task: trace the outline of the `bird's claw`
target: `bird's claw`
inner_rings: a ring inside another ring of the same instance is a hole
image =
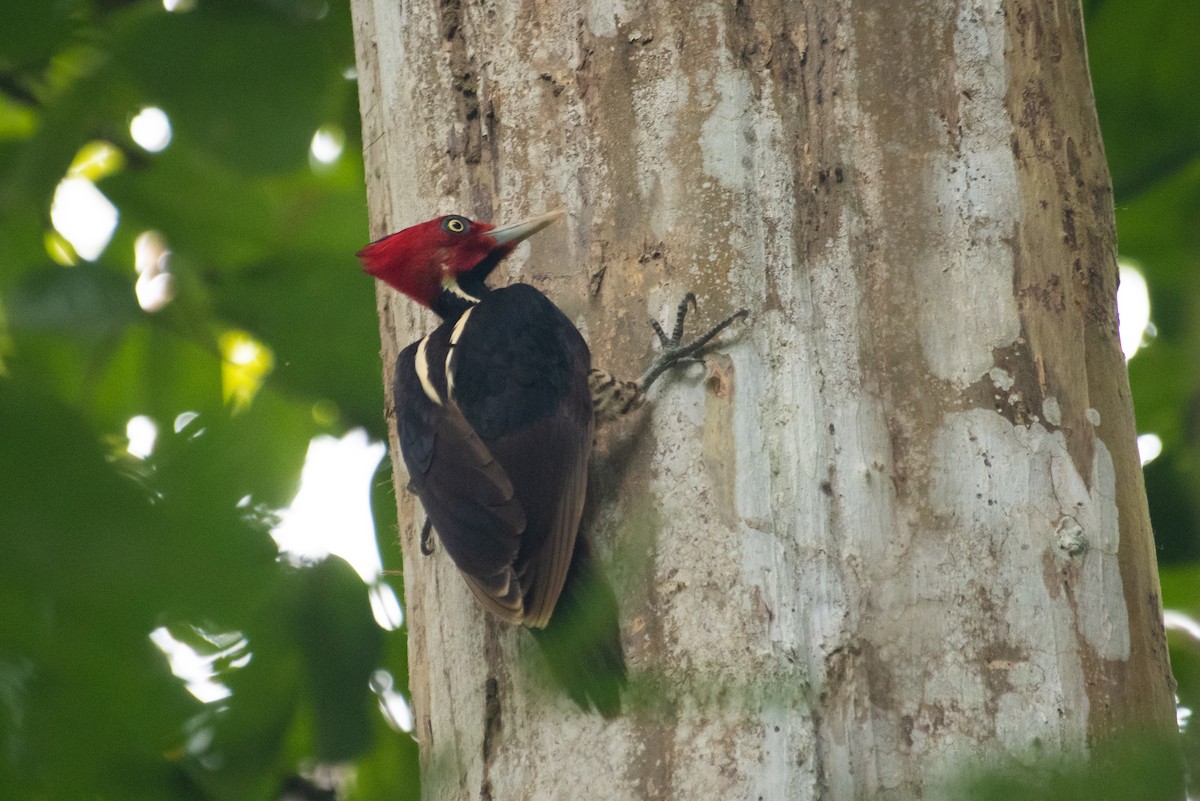
[[[681,340],[683,332],[685,319],[690,305],[692,311],[697,310],[697,299],[693,292],[688,292],[681,301],[677,309],[676,318],[671,339],[671,343],[677,348]]]
[[[420,533],[420,551],[424,556],[428,556],[433,553],[432,538],[431,539],[432,527],[432,522],[427,517]]]
[[[677,349],[681,340],[685,321],[689,305],[693,311],[697,309],[697,301],[694,293],[688,292],[678,306],[674,325],[672,333],[669,337],[656,319],[650,318],[649,323],[655,332],[664,350],[668,351]]]
[[[699,337],[685,344],[681,344],[685,321],[689,305],[694,311],[697,306],[695,294],[688,292],[678,306],[675,323],[669,338],[657,320],[651,319],[650,323],[662,346],[663,352],[646,371],[639,381],[643,393],[660,375],[675,365],[682,363],[699,362],[699,354],[710,341],[735,322],[748,316],[748,310],[742,309],[726,318]]]
[[[649,318],[648,322],[656,334],[660,342],[664,349],[670,347],[670,340],[656,319],[652,318]]]

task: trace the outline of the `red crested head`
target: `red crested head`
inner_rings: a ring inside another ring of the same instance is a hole
[[[508,225],[498,226],[473,221],[458,215],[443,216],[405,229],[380,239],[358,252],[364,271],[388,284],[425,306],[438,310],[440,298],[445,291],[460,297],[475,298],[483,291],[482,283],[487,274],[523,240],[566,214],[559,210]]]

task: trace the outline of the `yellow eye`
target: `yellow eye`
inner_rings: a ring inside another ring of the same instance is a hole
[[[463,233],[467,227],[466,221],[460,217],[448,217],[442,226],[449,232],[454,233]]]

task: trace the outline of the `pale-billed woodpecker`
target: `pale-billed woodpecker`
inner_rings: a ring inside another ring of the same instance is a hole
[[[443,324],[399,353],[395,369],[394,402],[399,444],[411,484],[429,518],[421,543],[424,551],[429,523],[483,607],[503,620],[528,626],[546,653],[551,671],[583,709],[593,706],[606,717],[618,714],[626,670],[620,639],[616,599],[579,534],[595,421],[622,415],[639,405],[651,383],[670,366],[691,358],[725,327],[746,313],[738,312],[690,344],[679,344],[690,295],[680,305],[673,334],[669,337],[651,320],[665,351],[637,381],[621,381],[591,367],[589,347],[571,321],[537,289],[521,283],[491,290],[484,282],[492,271],[523,240],[565,215],[561,210],[498,227],[456,215],[443,216],[380,239],[359,252],[365,271],[439,314]]]

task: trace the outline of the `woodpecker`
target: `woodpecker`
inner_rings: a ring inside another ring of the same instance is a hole
[[[651,321],[665,351],[637,381],[623,381],[592,367],[587,343],[569,319],[537,289],[521,282],[493,290],[484,283],[493,269],[524,240],[566,214],[559,210],[500,227],[448,214],[379,239],[358,253],[365,271],[436,313],[444,322],[429,334],[405,348],[397,358],[393,391],[399,446],[411,483],[428,517],[422,551],[430,525],[482,607],[502,620],[528,627],[546,653],[552,672],[584,710],[594,707],[607,718],[619,713],[626,668],[620,642],[616,599],[579,532],[596,421],[619,416],[640,405],[650,384],[672,365],[689,360],[718,333],[746,312],[739,312],[691,343],[680,345],[684,316],[695,298],[689,294],[680,307],[671,337]]]

